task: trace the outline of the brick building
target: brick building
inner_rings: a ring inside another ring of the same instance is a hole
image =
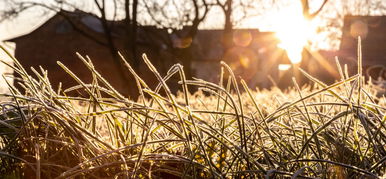
[[[356,73],[357,63],[357,46],[358,42],[357,37],[361,35],[362,43],[362,52],[363,66],[365,70],[371,67],[379,66],[380,67],[386,68],[386,16],[346,16],[344,19],[344,26],[342,30],[342,36],[339,53],[343,62],[349,64],[350,70],[352,73]],[[378,72],[372,71],[370,75],[376,78],[379,76]],[[375,71],[378,71],[382,68],[379,68]]]
[[[221,60],[227,62],[235,72],[237,76],[245,79],[250,87],[268,87],[272,85],[270,78],[279,83],[281,81],[278,68],[280,63],[289,63],[283,50],[277,48],[278,41],[273,32],[261,32],[256,29],[238,29],[233,32],[233,46],[226,49],[222,46],[223,30],[199,30],[195,38],[188,40],[181,37],[184,29],[170,34],[167,29],[160,29],[153,26],[142,26],[138,27],[137,46],[139,55],[145,52],[162,74],[174,63],[180,63],[183,59],[192,59],[191,66],[185,67],[192,71],[194,76],[206,80],[217,82],[220,71],[219,65]],[[27,34],[6,41],[16,43],[15,56],[28,71],[30,67],[38,68],[39,65],[48,70],[48,74],[54,89],[62,81],[64,89],[78,84],[57,65],[56,61],[61,61],[80,78],[87,83],[91,82],[91,74],[77,57],[75,52],[89,56],[97,70],[118,90],[126,95],[137,96],[137,89],[133,80],[126,80],[119,73],[118,66],[114,65],[111,53],[105,45],[104,31],[101,23],[96,17],[80,11],[72,12],[62,11],[52,17],[39,27]],[[125,30],[122,21],[110,21],[114,42],[118,50],[129,56],[125,50]],[[155,78],[143,63],[138,67],[142,77],[150,84],[156,85]],[[178,54],[179,50],[188,47],[192,52]],[[66,16],[59,14],[66,12]],[[77,24],[75,29],[72,23]],[[71,18],[71,23],[66,19]],[[174,85],[173,90],[177,90]]]
[[[64,64],[86,83],[90,83],[92,79],[91,73],[76,55],[76,51],[85,56],[89,56],[97,70],[119,91],[126,95],[136,95],[137,91],[134,83],[127,83],[127,81],[119,72],[119,68],[114,63],[113,58],[111,53],[105,44],[106,42],[102,25],[96,17],[80,11],[72,12],[62,11],[52,17],[39,27],[27,34],[14,38],[5,41],[16,43],[15,56],[31,75],[30,67],[37,69],[41,66],[48,71],[48,75],[54,88],[58,86],[59,82],[62,82],[64,89],[78,84],[62,69],[57,65],[57,61],[61,61]],[[155,65],[161,66],[166,64],[159,60],[169,57],[167,53],[160,53],[164,48],[161,38],[169,35],[166,30],[159,29],[153,26],[143,26],[138,29],[138,54],[147,53],[154,61]],[[113,34],[113,39],[117,49],[127,56],[127,52],[124,47],[125,37],[123,28],[120,21],[111,21]],[[145,73],[149,72],[143,63],[139,68]],[[154,76],[147,75],[150,82],[155,80]],[[66,18],[72,18],[70,23]],[[76,29],[74,25],[70,24],[76,22]],[[65,13],[64,17],[61,13]]]

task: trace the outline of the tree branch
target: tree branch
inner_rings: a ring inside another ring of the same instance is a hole
[[[329,0],[324,0],[323,3],[318,10],[311,14],[310,15],[311,20],[313,18],[321,12],[325,5],[328,1]]]

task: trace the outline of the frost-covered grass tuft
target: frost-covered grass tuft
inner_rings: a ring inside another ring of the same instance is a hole
[[[14,69],[20,76],[26,93],[22,94],[15,88],[9,85],[11,93],[1,95],[8,98],[0,103],[0,175],[10,177],[65,178],[125,178],[249,178],[275,177],[330,178],[377,178],[386,174],[386,115],[386,98],[380,95],[376,85],[369,83],[365,84],[360,69],[357,75],[349,76],[337,65],[342,78],[332,85],[327,85],[303,71],[302,72],[314,85],[299,87],[294,78],[294,87],[285,91],[275,88],[268,90],[253,90],[248,88],[244,81],[236,79],[229,67],[224,63],[219,84],[210,83],[202,80],[186,80],[182,66],[174,65],[166,76],[162,76],[144,55],[144,61],[159,81],[157,88],[152,89],[141,79],[124,59],[125,64],[136,80],[137,87],[141,95],[138,101],[132,101],[118,93],[95,69],[90,59],[79,56],[93,74],[94,81],[90,84],[86,84],[60,62],[59,65],[80,85],[67,89],[54,90],[50,84],[46,71],[42,69],[33,69],[38,78],[32,78],[14,58]],[[175,75],[180,78],[181,92],[176,95],[172,94],[167,84],[168,79]],[[64,94],[74,90],[82,91],[90,97],[69,97]],[[193,94],[188,92],[192,86],[199,87],[199,91]]]

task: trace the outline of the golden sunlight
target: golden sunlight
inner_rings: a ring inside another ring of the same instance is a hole
[[[278,68],[280,72],[281,71],[286,71],[290,69],[291,67],[291,65],[289,64],[279,64]]]
[[[296,64],[301,62],[302,58],[302,53],[303,49],[307,44],[316,34],[316,23],[305,19],[302,13],[301,3],[294,3],[294,6],[287,7],[287,8],[282,10],[273,17],[274,22],[275,20],[274,30],[280,42],[278,46],[286,51],[291,63]]]

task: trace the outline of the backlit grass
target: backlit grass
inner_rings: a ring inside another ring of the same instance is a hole
[[[186,81],[182,66],[174,65],[165,76],[161,76],[145,55],[143,60],[159,81],[158,87],[154,89],[149,87],[124,59],[128,69],[136,79],[136,85],[141,95],[137,101],[133,101],[117,92],[95,69],[90,59],[78,55],[93,75],[93,83],[86,84],[60,62],[58,64],[80,85],[67,89],[54,90],[50,84],[48,72],[42,69],[33,69],[37,78],[32,78],[15,59],[13,68],[21,77],[21,84],[26,89],[23,94],[10,85],[10,94],[2,94],[7,100],[1,101],[0,132],[0,145],[1,175],[6,177],[49,178],[126,178],[237,178],[260,177],[343,178],[377,178],[385,175],[386,147],[386,99],[381,93],[383,89],[372,83],[364,83],[361,67],[356,75],[350,77],[337,61],[337,68],[342,78],[330,86],[301,71],[313,84],[299,87],[294,79],[294,87],[284,91],[277,88],[269,90],[259,90],[249,89],[243,81],[236,78],[226,64],[222,64],[222,73],[218,84],[211,83],[198,79]],[[171,94],[167,81],[174,75],[180,78],[181,92],[176,95]],[[64,94],[77,89],[90,97],[69,97]],[[199,87],[199,91],[191,95],[187,90],[193,86]]]

